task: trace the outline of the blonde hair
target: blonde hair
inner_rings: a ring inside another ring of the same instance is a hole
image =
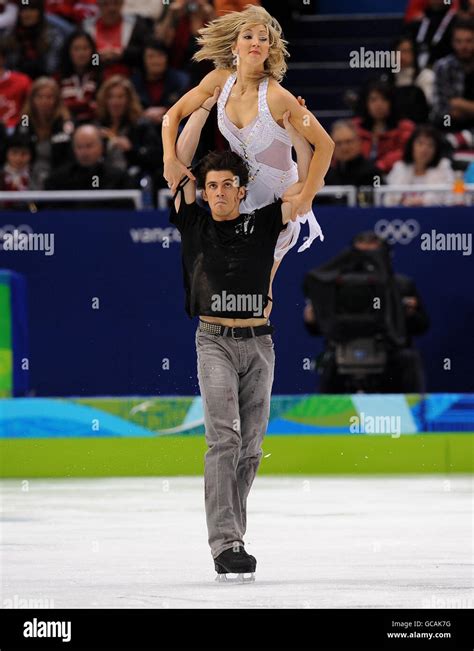
[[[125,90],[128,99],[127,106],[125,110],[125,114],[129,122],[135,123],[143,113],[143,109],[138,95],[129,79],[121,75],[116,74],[107,79],[101,86],[97,94],[97,105],[96,114],[99,121],[105,123],[110,117],[107,105],[107,101],[110,91],[116,87],[120,87]]]
[[[56,119],[60,118],[64,121],[70,120],[71,116],[69,111],[62,100],[60,88],[56,81],[50,77],[43,76],[36,79],[33,83],[27,98],[22,109],[22,114],[28,116],[36,130],[39,126],[38,117],[38,113],[34,103],[37,94],[44,88],[49,87],[54,91],[55,97],[55,105],[53,113],[50,119],[49,127],[51,128]]]
[[[286,46],[289,42],[282,38],[282,29],[278,21],[274,18],[261,6],[246,5],[245,9],[240,12],[230,12],[212,21],[198,31],[197,43],[201,47],[192,57],[193,61],[212,60],[217,69],[235,69],[234,56],[232,52],[232,46],[243,29],[248,27],[262,24],[266,26],[268,32],[270,48],[268,56],[264,63],[265,71],[279,82],[283,79],[287,69],[287,63],[285,59],[290,56]]]

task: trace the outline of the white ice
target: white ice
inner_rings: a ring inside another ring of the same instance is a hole
[[[109,608],[470,608],[474,606],[472,566],[473,524],[472,477],[460,475],[411,477],[279,477],[257,476],[249,498],[246,549],[258,559],[255,584],[221,585],[215,582],[215,573],[206,536],[202,477],[3,480],[0,484],[2,495],[2,607]]]

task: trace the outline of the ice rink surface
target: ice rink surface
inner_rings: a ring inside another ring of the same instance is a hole
[[[246,550],[257,557],[256,583],[241,585],[221,585],[214,582],[215,572],[207,541],[202,477],[4,480],[0,482],[2,499],[2,607],[110,608],[474,608],[472,561],[473,543],[472,477],[468,476],[378,477],[279,477],[257,476],[249,498]]]

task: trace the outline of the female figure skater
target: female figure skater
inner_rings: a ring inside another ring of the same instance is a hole
[[[184,174],[194,180],[194,175],[179,159],[176,152],[176,138],[180,121],[197,110],[204,111],[203,102],[213,95],[216,87],[222,88],[218,103],[218,122],[220,130],[229,142],[231,149],[242,156],[250,166],[251,173],[246,199],[241,202],[242,211],[248,212],[269,204],[281,197],[291,203],[292,219],[296,217],[280,235],[275,251],[276,262],[272,271],[272,279],[283,256],[297,242],[301,223],[309,222],[310,236],[298,251],[308,248],[314,239],[323,235],[311,209],[314,194],[309,188],[323,188],[324,177],[329,167],[334,147],[333,141],[316,119],[295,97],[279,84],[287,68],[285,59],[288,55],[280,24],[261,7],[249,5],[243,12],[232,12],[216,19],[200,30],[198,41],[201,48],[193,57],[196,61],[211,59],[217,68],[205,77],[198,86],[187,93],[168,111],[163,120],[164,176],[173,194]],[[288,131],[283,128],[283,115],[289,111],[289,123],[302,137],[299,144],[312,154],[306,176],[291,194],[285,194],[286,189],[298,182],[298,167],[291,157],[292,141]],[[314,154],[308,143],[315,146]],[[188,122],[192,130],[192,117]]]

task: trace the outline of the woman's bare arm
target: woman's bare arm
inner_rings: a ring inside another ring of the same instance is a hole
[[[312,201],[317,192],[324,186],[324,178],[329,167],[334,149],[334,142],[311,112],[301,106],[296,98],[273,79],[269,85],[268,100],[270,110],[275,120],[280,120],[286,111],[290,111],[290,122],[300,134],[310,142],[315,147],[303,188],[299,194],[291,198],[292,208],[292,219],[297,215],[301,215],[311,210]]]
[[[291,139],[293,148],[295,149],[297,162],[298,174],[298,181],[303,182],[306,180],[311,162],[314,152],[310,144],[291,124],[289,120],[290,113],[288,110],[283,117],[284,126],[288,133]]]
[[[176,145],[176,153],[177,157],[184,165],[189,166],[193,160],[199,141],[202,130],[209,116],[209,112],[217,101],[220,92],[220,88],[216,86],[213,96],[205,100],[202,105],[191,114],[184,128],[181,132]]]
[[[230,72],[223,70],[214,70],[204,77],[200,84],[189,91],[172,106],[163,117],[162,134],[164,169],[164,176],[174,193],[183,175],[187,175],[194,181],[194,177],[178,159],[176,153],[176,139],[179,125],[182,119],[188,116],[201,106],[204,101],[213,95],[216,86],[222,87]]]

